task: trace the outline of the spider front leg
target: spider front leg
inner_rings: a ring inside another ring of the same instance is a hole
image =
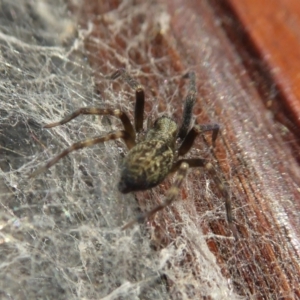
[[[144,104],[145,100],[143,87],[132,77],[129,74],[125,69],[121,68],[120,68],[109,77],[112,79],[116,79],[120,76],[131,88],[135,90],[136,94],[136,99],[134,113],[135,129],[137,133],[143,130],[143,124]]]

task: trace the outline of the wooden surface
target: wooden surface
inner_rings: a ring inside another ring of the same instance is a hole
[[[235,293],[249,299],[299,299],[300,257],[300,206],[299,140],[297,135],[300,117],[298,102],[300,92],[298,71],[300,38],[299,33],[300,4],[295,1],[229,1],[164,0],[165,10],[170,17],[169,26],[165,29],[154,23],[152,35],[147,44],[140,44],[130,52],[131,69],[139,68],[141,75],[138,79],[159,99],[159,85],[166,76],[177,75],[191,68],[197,73],[199,94],[196,112],[198,122],[218,121],[222,127],[222,134],[211,157],[228,183],[231,195],[239,240],[207,238],[207,244],[216,257],[223,274],[230,282]],[[199,182],[202,175],[196,172],[189,177],[195,193],[194,199],[199,217],[220,206],[218,217],[207,218],[199,225],[205,234],[213,233],[217,236],[232,236],[225,221],[225,216],[220,193],[216,190],[217,197],[197,197],[203,187]],[[121,37],[132,38],[137,34],[143,21],[138,17],[132,23],[132,31],[121,32],[112,38],[106,48],[99,48],[88,40],[86,47],[91,55],[89,59],[93,67],[105,73],[108,63],[117,67],[124,66],[115,54],[124,53],[127,44]],[[99,1],[93,6],[83,12],[82,20],[94,20],[94,28],[91,35],[103,40],[109,36],[109,20],[95,17],[118,8],[119,3],[106,3]],[[165,232],[161,229],[168,225],[157,225],[153,238],[157,241],[162,241],[162,247],[171,242],[177,230]],[[161,64],[156,66],[161,78],[149,66],[148,56],[140,53],[150,53],[156,60],[161,58]],[[146,194],[137,195],[140,205],[145,207]],[[161,222],[168,224],[173,222],[165,211]],[[171,103],[180,110],[181,104],[179,99]],[[152,111],[149,102],[146,111]],[[167,104],[158,104],[163,110]],[[174,216],[179,215],[173,207]],[[210,146],[208,137],[205,145]],[[160,189],[165,192],[167,185]],[[195,148],[203,147],[198,143]],[[196,295],[200,298],[205,295]]]
[[[281,92],[284,99],[284,103],[290,114],[289,115],[297,128],[300,126],[300,62],[299,56],[300,50],[300,40],[299,36],[300,26],[300,2],[295,0],[286,0],[268,1],[269,0],[258,1],[260,0],[248,1],[229,0],[228,3],[243,27],[248,37],[260,56],[261,60],[265,62],[272,78],[274,82]]]

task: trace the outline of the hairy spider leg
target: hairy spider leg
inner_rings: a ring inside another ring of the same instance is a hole
[[[147,213],[141,215],[135,219],[126,224],[122,228],[122,231],[130,227],[134,224],[138,222],[142,222],[150,217],[160,210],[164,209],[168,205],[172,204],[176,199],[183,181],[186,176],[188,168],[193,167],[204,167],[206,164],[206,160],[199,158],[194,158],[190,159],[182,159],[177,161],[173,166],[170,173],[178,172],[176,176],[175,182],[172,186],[168,191],[164,203],[155,207]]]
[[[122,138],[124,141],[128,149],[130,149],[135,146],[135,132],[133,127],[127,115],[123,112],[118,109],[114,110],[108,109],[102,109],[94,107],[89,108],[81,108],[77,110],[60,121],[58,122],[48,124],[43,127],[50,128],[68,123],[70,121],[80,115],[109,115],[114,116],[120,118],[125,130],[113,132],[108,134],[104,136],[92,138],[79,142],[75,143],[58,155],[48,162],[45,166],[38,169],[29,176],[30,178],[34,177],[43,172],[55,164],[59,160],[65,156],[72,151],[87,147],[95,144],[100,143],[111,140]]]
[[[178,150],[178,155],[181,156],[185,155],[191,148],[192,147],[196,137],[200,134],[201,134],[208,131],[212,131],[212,142],[213,146],[215,146],[215,142],[217,138],[219,131],[220,127],[219,124],[198,124],[200,125],[195,125],[187,134],[184,140]]]
[[[116,79],[119,77],[123,79],[134,91],[135,89],[136,96],[136,100],[135,104],[134,115],[135,129],[137,133],[143,130],[143,123],[144,105],[145,101],[144,90],[142,86],[124,69],[120,68],[109,77],[112,79]]]
[[[228,192],[228,188],[227,188],[215,169],[211,163],[208,163],[204,165],[206,169],[212,177],[216,183],[223,196],[225,200],[225,205],[227,220],[229,226],[236,240],[238,237],[236,226],[233,222],[232,209],[230,196]]]
[[[201,134],[208,131],[212,131],[212,142],[215,147],[215,141],[218,135],[220,128],[218,124],[204,124],[202,125],[195,125],[188,133],[185,139],[181,145],[178,150],[178,156],[182,156],[186,154],[191,148],[197,135]],[[225,200],[225,204],[227,219],[230,228],[236,239],[237,237],[237,231],[235,226],[233,223],[232,210],[230,196],[227,189],[214,168],[211,163],[207,163],[204,165],[207,170],[212,176],[217,183],[217,185],[221,192]],[[180,159],[176,164],[180,163]]]
[[[95,107],[84,107],[78,109],[63,119],[61,121],[48,124],[43,127],[46,128],[50,128],[65,124],[72,120],[80,115],[109,115],[117,117],[120,119],[123,125],[125,130],[128,134],[130,136],[129,145],[127,145],[129,149],[133,147],[135,144],[135,132],[130,120],[127,115],[127,114],[118,109],[103,109]]]
[[[183,76],[183,78],[189,78],[190,80],[190,84],[188,89],[188,93],[185,100],[184,105],[182,123],[180,127],[177,135],[181,140],[185,139],[186,136],[190,126],[191,120],[193,115],[192,111],[196,100],[196,93],[197,95],[196,86],[195,74],[194,72],[190,72]]]
[[[158,205],[148,212],[139,216],[122,227],[122,231],[130,227],[134,224],[138,222],[140,223],[143,222],[157,212],[163,209],[174,202],[177,198],[181,186],[183,181],[186,176],[188,168],[200,167],[204,167],[211,175],[217,183],[218,186],[225,199],[225,204],[227,217],[227,221],[232,232],[235,238],[238,239],[237,229],[233,222],[232,211],[230,197],[226,188],[214,169],[212,164],[208,162],[204,159],[198,158],[192,158],[188,159],[181,159],[176,162],[169,173],[173,173],[177,171],[177,175],[174,183],[167,193],[166,198],[163,204]]]
[[[189,168],[200,167],[205,167],[206,163],[207,165],[207,161],[206,159],[198,158],[190,158],[186,159],[181,159],[175,162],[170,172],[170,174],[174,173],[175,172],[179,169],[181,164],[183,163],[187,163],[189,166]]]
[[[31,178],[36,176],[45,171],[56,163],[62,158],[74,151],[80,149],[94,145],[100,143],[121,138],[126,142],[126,141],[130,140],[130,137],[128,133],[124,130],[122,131],[115,131],[103,136],[96,137],[87,139],[73,144],[58,155],[50,160],[46,165],[38,169],[29,176]]]

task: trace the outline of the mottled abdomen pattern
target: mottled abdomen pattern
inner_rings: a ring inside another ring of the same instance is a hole
[[[154,187],[164,180],[164,179],[168,174],[172,167],[173,163],[174,155],[173,151],[165,141],[153,139],[144,141],[138,144],[129,151],[122,164],[121,169],[121,176],[119,184],[119,188],[120,192],[125,193],[141,190],[145,190]]]

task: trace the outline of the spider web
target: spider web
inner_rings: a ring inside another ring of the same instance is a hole
[[[122,80],[110,81],[106,76],[122,66],[145,87],[146,101],[145,116],[155,118],[163,114],[173,116],[177,122],[181,120],[182,100],[186,94],[187,84],[181,76],[191,68],[174,62],[177,54],[172,51],[173,40],[166,40],[164,35],[169,29],[170,16],[164,6],[156,2],[134,1],[121,1],[111,4],[107,1],[17,0],[1,0],[0,5],[0,36],[1,100],[0,115],[0,193],[1,197],[0,224],[0,253],[1,257],[0,286],[1,299],[226,299],[239,299],[250,293],[245,279],[240,277],[235,267],[234,255],[228,249],[228,243],[234,244],[229,234],[215,235],[207,224],[213,226],[218,222],[226,228],[224,207],[212,178],[198,170],[193,170],[194,177],[188,175],[178,199],[185,199],[159,213],[152,221],[122,232],[121,227],[142,211],[146,211],[163,200],[166,192],[173,182],[172,177],[155,189],[141,193],[122,195],[117,189],[120,161],[127,154],[123,141],[112,141],[73,152],[37,178],[29,180],[28,175],[51,158],[73,143],[91,137],[102,135],[122,127],[119,120],[107,117],[81,116],[65,125],[46,130],[41,125],[57,121],[76,109],[85,106],[121,108],[133,119],[134,93]],[[205,122],[214,122],[214,103],[210,100],[194,113]],[[191,152],[191,156],[204,157],[214,160],[208,136],[203,143]],[[216,242],[229,263],[228,269],[212,254],[213,246],[207,240]],[[214,74],[214,70],[206,66],[206,72],[211,72],[215,81],[221,83],[222,79]],[[230,168],[226,177],[230,187],[232,175]],[[235,290],[230,274],[235,274]],[[224,164],[230,159],[223,156]],[[238,128],[237,133],[244,139]]]
[[[81,150],[65,158],[39,177],[29,181],[28,176],[31,172],[73,142],[121,128],[119,122],[110,118],[80,117],[66,125],[43,131],[41,125],[61,119],[67,113],[83,106],[121,107],[132,117],[134,93],[120,81],[112,83],[104,77],[120,66],[126,67],[133,77],[138,75],[143,84],[147,78],[147,114],[174,113],[173,104],[175,96],[183,97],[184,90],[179,92],[181,73],[171,68],[162,70],[167,64],[167,53],[161,53],[155,61],[149,62],[156,49],[138,49],[145,39],[154,40],[156,31],[168,26],[168,16],[163,10],[156,16],[157,5],[132,5],[126,1],[116,10],[101,15],[103,26],[108,26],[102,37],[90,37],[93,28],[91,23],[77,31],[75,15],[79,15],[82,8],[79,3],[71,2],[67,8],[65,1],[1,1],[0,53],[1,79],[1,207],[1,258],[0,289],[1,299],[35,299],[39,297],[47,299],[169,299],[190,299],[194,294],[211,295],[218,300],[231,294],[231,290],[201,236],[194,237],[195,223],[188,220],[187,212],[181,216],[190,225],[166,247],[158,249],[147,232],[136,225],[131,231],[122,232],[119,227],[137,215],[139,207],[133,195],[122,195],[116,190],[120,157],[125,156],[123,142],[112,142]],[[111,45],[117,34],[125,40],[134,34],[135,38],[128,42],[125,50]],[[195,275],[190,272],[191,265],[179,266],[186,260],[186,252],[194,252]],[[159,198],[164,191],[159,188],[153,192],[146,193],[146,198]],[[137,22],[141,23],[134,33],[128,31]],[[147,200],[144,209],[148,209],[154,204]],[[93,70],[93,60],[97,60],[98,68]],[[148,90],[152,82],[158,90]],[[136,55],[140,55],[140,62],[133,59]]]

